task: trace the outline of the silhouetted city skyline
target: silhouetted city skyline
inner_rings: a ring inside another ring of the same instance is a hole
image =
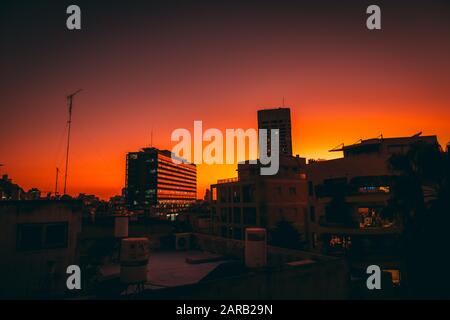
[[[420,131],[438,136],[441,146],[450,140],[448,127],[449,69],[449,22],[447,4],[437,1],[383,3],[383,28],[378,34],[365,29],[365,4],[360,1],[311,3],[256,1],[132,2],[126,5],[118,1],[109,3],[107,10],[96,1],[79,1],[83,11],[83,28],[78,32],[66,30],[64,3],[41,2],[2,2],[2,65],[1,82],[2,116],[1,135],[9,137],[0,145],[2,169],[26,188],[36,187],[46,191],[54,190],[55,167],[64,168],[64,142],[67,112],[65,96],[79,88],[85,89],[77,98],[71,148],[71,175],[68,192],[75,195],[81,192],[95,193],[105,199],[119,193],[123,185],[125,168],[123,154],[149,145],[153,130],[153,145],[171,150],[170,131],[191,125],[194,120],[203,120],[206,127],[219,128],[256,128],[255,112],[259,109],[284,105],[291,106],[292,120],[293,152],[307,158],[330,158],[329,149],[341,143],[349,144],[361,139],[379,136],[408,136]],[[209,183],[234,175],[236,166],[202,166],[198,168],[198,197],[201,198]]]

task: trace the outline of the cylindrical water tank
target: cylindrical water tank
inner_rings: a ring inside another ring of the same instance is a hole
[[[250,268],[254,268],[263,267],[267,265],[267,256],[266,233],[266,229],[262,228],[247,228],[245,234],[245,262],[246,266]]]
[[[121,262],[120,267],[120,278],[122,283],[132,284],[143,283],[147,282],[147,268],[149,256],[149,242],[148,238],[127,238],[121,240],[121,254],[120,258]]]
[[[115,221],[114,236],[117,238],[124,238],[128,237],[128,231],[129,217],[127,216],[117,216],[115,217]]]

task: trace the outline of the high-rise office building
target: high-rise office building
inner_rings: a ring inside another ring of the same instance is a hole
[[[126,204],[129,209],[135,211],[141,211],[152,216],[156,216],[164,218],[173,218],[196,200],[196,165],[181,159],[182,163],[176,164],[172,160],[170,151],[153,148],[145,148],[140,151],[128,153],[126,159],[126,188],[125,192]]]
[[[258,129],[279,129],[279,150],[280,154],[292,156],[292,144],[291,129],[291,125],[290,108],[277,108],[275,109],[268,109],[258,110]],[[268,132],[267,139],[268,152],[270,152],[270,132]]]

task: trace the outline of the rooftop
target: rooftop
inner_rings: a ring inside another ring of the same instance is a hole
[[[174,287],[197,283],[205,277],[217,267],[225,262],[230,261],[222,258],[222,256],[211,253],[193,250],[187,251],[161,251],[151,252],[148,264],[148,271],[147,282],[144,287],[147,289],[158,289],[170,287]],[[107,264],[102,267],[100,271],[102,280],[107,280],[113,278],[119,277],[120,273],[120,264]]]
[[[339,145],[339,146],[329,150],[330,152],[345,151],[351,149],[359,148],[363,148],[368,146],[377,145],[384,143],[389,144],[410,144],[417,141],[425,141],[431,143],[437,142],[437,138],[435,135],[429,136],[422,136],[421,132],[409,137],[401,137],[385,138],[381,135],[378,137],[364,140],[362,139],[356,143],[349,145],[345,146],[344,144]]]

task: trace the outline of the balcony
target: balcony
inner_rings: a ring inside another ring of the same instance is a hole
[[[321,184],[316,186],[316,195],[318,198],[329,197],[333,197],[337,195],[352,196],[364,195],[379,194],[390,194],[391,190],[390,186],[393,178],[389,176],[362,176],[360,177],[354,177],[348,183],[346,178],[339,178],[326,180]]]
[[[381,210],[385,209],[380,207],[374,208],[361,207],[356,209],[356,215],[348,217],[347,221],[328,221],[326,216],[320,216],[319,220],[320,232],[323,233],[350,234],[358,234],[375,235],[379,234],[400,233],[402,229],[399,223],[393,217],[384,217]]]

